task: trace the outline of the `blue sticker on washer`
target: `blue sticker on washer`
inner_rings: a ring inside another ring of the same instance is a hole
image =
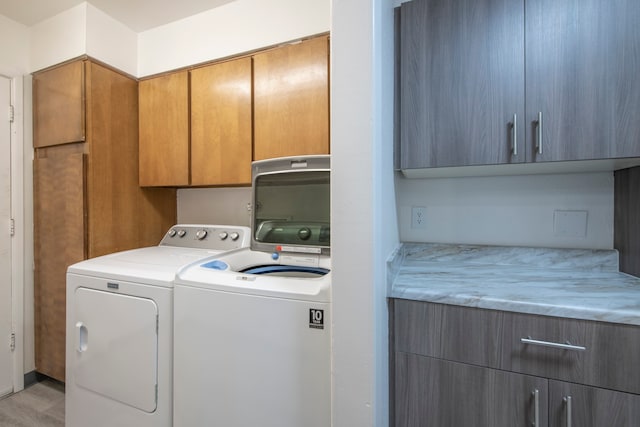
[[[214,260],[207,263],[201,265],[202,267],[211,269],[216,270],[226,270],[230,267],[229,266],[228,264],[222,261],[218,260]]]

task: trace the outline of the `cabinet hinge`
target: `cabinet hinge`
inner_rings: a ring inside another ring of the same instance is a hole
[[[15,351],[15,333],[12,332],[10,338],[10,349],[11,351]]]
[[[15,221],[12,217],[10,220],[10,236],[14,236],[15,234]]]
[[[9,105],[8,118],[10,123],[13,123],[15,118],[15,110],[13,105]]]

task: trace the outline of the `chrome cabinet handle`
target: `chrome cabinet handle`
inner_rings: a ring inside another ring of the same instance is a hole
[[[518,154],[517,145],[517,114],[513,114],[512,131],[512,154],[515,158]]]
[[[543,135],[542,137],[543,129],[542,112],[538,112],[537,127],[536,149],[538,154],[542,155],[543,153]]]
[[[567,350],[581,351],[585,351],[586,347],[582,346],[574,345],[568,342],[564,344],[563,343],[559,343],[537,340],[531,339],[530,337],[525,338],[520,338],[521,343],[556,348]]]
[[[534,418],[533,427],[538,427],[539,425],[539,392],[538,388],[533,390],[532,395],[534,399]]]
[[[563,399],[566,405],[566,427],[571,427],[572,425],[572,397],[570,396],[565,396]]]

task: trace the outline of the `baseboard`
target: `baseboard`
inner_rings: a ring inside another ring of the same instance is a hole
[[[24,388],[26,388],[38,382],[39,382],[38,376],[40,375],[35,370],[24,374]]]

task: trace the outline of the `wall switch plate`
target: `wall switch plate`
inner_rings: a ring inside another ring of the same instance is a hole
[[[554,235],[557,237],[580,238],[585,238],[587,233],[587,211],[561,210],[554,210]]]
[[[411,210],[411,229],[426,229],[426,207],[419,207],[413,206]]]

